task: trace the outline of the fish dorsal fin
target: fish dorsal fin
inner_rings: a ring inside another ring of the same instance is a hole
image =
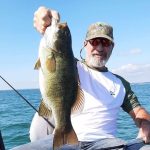
[[[84,95],[83,91],[80,86],[80,82],[78,80],[78,86],[77,97],[75,102],[72,108],[71,112],[72,116],[74,114],[80,113],[83,109],[84,105]]]
[[[47,57],[46,62],[46,66],[48,71],[51,72],[55,72],[56,70],[56,62],[55,57],[53,52],[51,52],[51,54]]]
[[[34,69],[37,70],[41,67],[41,65],[40,58],[38,58],[37,62],[35,64]]]
[[[52,111],[49,109],[48,108],[44,102],[43,100],[42,100],[39,107],[39,111],[38,111],[40,116],[44,116],[44,117],[48,118],[52,117]]]

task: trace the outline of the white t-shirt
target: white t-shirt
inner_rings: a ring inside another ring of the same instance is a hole
[[[125,92],[126,92],[121,80],[115,76],[115,75],[108,71],[104,72],[100,72],[92,69],[88,67],[84,64],[80,62],[77,63],[81,89],[83,90],[84,96],[84,103],[82,111],[80,113],[76,113],[71,115],[72,124],[74,129],[77,134],[79,141],[93,141],[104,138],[112,138],[115,136],[116,132],[116,122],[118,115],[119,109],[123,102],[125,96]]]

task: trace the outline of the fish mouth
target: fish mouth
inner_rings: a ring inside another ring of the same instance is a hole
[[[58,26],[59,29],[63,29],[67,27],[67,23],[59,23]]]
[[[58,54],[62,54],[62,52],[57,50],[53,48],[51,48],[51,51]]]

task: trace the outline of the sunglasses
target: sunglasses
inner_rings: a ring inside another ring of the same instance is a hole
[[[96,46],[97,46],[101,43],[103,47],[108,47],[113,43],[111,41],[105,38],[96,38],[92,39],[88,40],[88,41],[91,45],[95,47]]]

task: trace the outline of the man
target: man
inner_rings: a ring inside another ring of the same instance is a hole
[[[83,91],[84,97],[84,101],[80,103],[82,104],[81,110],[71,115],[72,123],[77,135],[80,142],[80,149],[86,149],[90,150],[101,149],[105,148],[106,149],[118,149],[124,146],[125,142],[120,139],[115,138],[116,128],[116,122],[120,106],[125,111],[130,114],[139,129],[139,133],[138,137],[143,139],[145,143],[150,143],[150,116],[143,107],[142,108],[130,86],[130,85],[126,80],[121,77],[110,72],[105,66],[112,52],[114,45],[113,33],[113,29],[110,25],[103,23],[98,22],[89,26],[86,36],[84,44],[84,48],[86,49],[86,56],[85,60],[81,62],[79,61],[77,62],[78,74],[79,74],[80,86]],[[34,26],[42,35],[45,31],[47,26],[51,25],[51,21],[52,17],[60,21],[60,17],[57,11],[51,10],[44,7],[40,7],[35,13],[34,18]],[[47,124],[41,117],[36,114],[31,125],[30,132],[30,137],[31,141],[41,138],[47,135],[47,129],[49,128]],[[132,149],[138,149],[144,145],[144,143],[139,145],[135,144]],[[126,149],[129,149],[129,146],[126,146]]]

